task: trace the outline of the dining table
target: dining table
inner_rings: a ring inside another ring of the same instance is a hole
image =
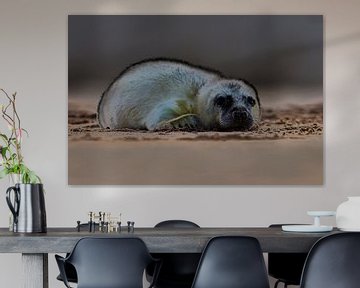
[[[323,233],[285,232],[279,227],[233,227],[199,228],[139,228],[129,229],[125,226],[119,231],[110,232],[94,231],[90,231],[87,229],[82,229],[62,227],[48,228],[46,233],[28,233],[24,234],[11,232],[8,228],[0,228],[0,253],[22,253],[22,279],[24,288],[48,288],[48,253],[67,253],[71,251],[78,240],[84,237],[137,237],[143,240],[147,246],[150,253],[201,253],[209,240],[214,237],[230,235],[249,236],[257,238],[264,253],[274,252],[279,253],[301,253],[308,252],[316,241],[325,236],[340,232],[336,229],[330,232]]]

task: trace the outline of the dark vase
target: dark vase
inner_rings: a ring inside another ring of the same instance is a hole
[[[41,184],[15,184],[15,186],[9,187],[6,192],[6,200],[14,219],[13,222],[13,231],[23,233],[43,233],[47,232],[45,203],[43,185]],[[14,194],[12,198],[11,196],[12,192]]]

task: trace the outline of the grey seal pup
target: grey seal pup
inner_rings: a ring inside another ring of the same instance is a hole
[[[257,91],[254,86],[244,80],[225,78],[218,72],[189,64],[184,62],[171,60],[147,60],[135,64],[124,70],[110,85],[103,94],[98,105],[97,115],[99,124],[102,128],[119,129],[125,128],[136,129],[146,129],[152,131],[157,130],[186,128],[195,130],[244,131],[251,129],[259,123],[261,115],[260,102]]]

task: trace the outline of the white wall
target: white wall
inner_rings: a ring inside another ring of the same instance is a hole
[[[23,124],[30,132],[30,137],[24,144],[24,153],[28,164],[42,177],[47,192],[46,197],[48,226],[73,226],[78,219],[85,220],[87,211],[96,210],[121,211],[126,219],[134,220],[137,226],[151,226],[164,218],[185,218],[196,221],[202,226],[265,226],[277,222],[307,222],[312,220],[305,214],[308,209],[332,210],[349,195],[360,195],[358,180],[360,169],[360,131],[359,127],[360,117],[359,77],[360,73],[360,34],[359,1],[311,0],[276,1],[260,0],[235,1],[225,0],[171,1],[167,0],[139,1],[100,1],[96,0],[58,1],[26,1],[0,0],[0,86],[9,91],[17,91],[19,106]],[[129,187],[67,187],[67,14],[325,14],[325,20],[325,107],[325,184],[321,187],[288,187],[281,186],[257,187],[245,186],[223,187]],[[0,277],[3,287],[20,287],[20,256],[1,254],[0,259]],[[9,184],[4,180],[0,183],[3,196],[0,206],[0,226],[8,225],[8,209],[5,203],[5,189]],[[52,254],[50,258],[50,287],[62,287],[54,278],[57,272]],[[333,219],[327,222],[334,224]]]

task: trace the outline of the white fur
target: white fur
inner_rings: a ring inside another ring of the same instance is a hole
[[[112,129],[126,128],[137,129],[145,129],[152,130],[162,128],[164,123],[181,115],[170,112],[177,108],[178,101],[185,101],[189,107],[193,107],[196,115],[200,118],[201,124],[205,127],[211,128],[212,122],[217,121],[216,113],[212,111],[211,98],[212,90],[220,89],[217,85],[222,82],[237,81],[242,84],[247,93],[255,93],[252,88],[241,81],[237,80],[223,80],[220,76],[215,73],[188,65],[176,62],[168,61],[151,61],[138,64],[131,67],[127,70],[114,82],[104,94],[99,104],[98,111],[98,119],[101,127],[108,127]]]

